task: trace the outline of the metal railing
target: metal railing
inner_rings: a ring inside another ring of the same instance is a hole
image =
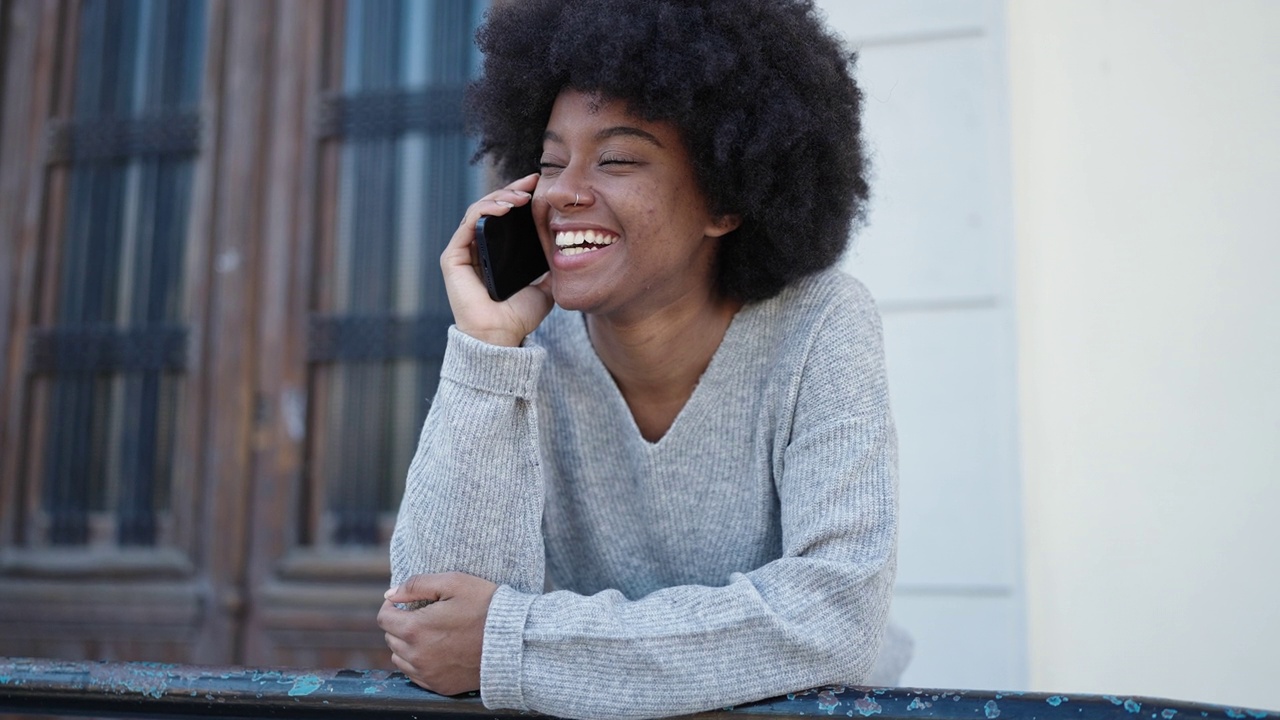
[[[476,693],[453,697],[440,696],[415,686],[401,673],[367,670],[262,669],[141,663],[68,661],[0,657],[0,712],[141,717],[301,718],[437,720],[480,717],[501,718],[529,717],[527,712],[485,709]],[[1280,720],[1279,712],[1138,697],[901,688],[834,688],[816,689],[702,714],[698,718],[733,718],[745,716],[796,718],[820,715],[889,720],[940,718],[955,720],[987,720],[1023,718],[1045,720]]]

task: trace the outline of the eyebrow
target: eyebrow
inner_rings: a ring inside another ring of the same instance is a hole
[[[650,133],[639,128],[628,126],[614,126],[602,130],[596,133],[595,140],[603,140],[615,137],[636,137],[660,148],[664,147],[657,137]],[[563,139],[553,131],[544,131],[544,140],[563,143]]]

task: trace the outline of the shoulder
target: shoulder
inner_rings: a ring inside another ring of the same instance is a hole
[[[859,280],[837,268],[829,268],[803,277],[789,284],[777,297],[786,304],[821,305],[837,301],[851,302],[859,307],[873,308],[875,304],[870,292]]]
[[[773,307],[767,309],[779,331],[778,339],[786,357],[785,368],[777,368],[791,376],[799,404],[820,412],[859,416],[883,414],[887,407],[887,379],[885,369],[883,334],[879,313],[872,295],[862,283],[847,274],[834,269],[812,274],[790,285],[778,296],[768,301]]]
[[[798,345],[808,348],[808,353],[882,352],[880,315],[872,295],[860,281],[838,270],[828,269],[805,277],[791,284],[776,297],[761,303],[761,310],[770,317],[773,323],[783,329],[786,344],[793,348]]]

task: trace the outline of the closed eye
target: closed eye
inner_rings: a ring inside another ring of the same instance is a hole
[[[611,166],[618,168],[639,165],[640,162],[625,156],[605,155],[600,158],[599,163],[600,167]]]

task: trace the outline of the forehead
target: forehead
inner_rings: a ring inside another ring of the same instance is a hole
[[[609,99],[599,94],[566,88],[556,97],[544,136],[544,141],[563,143],[582,140],[605,140],[619,137],[636,139],[662,148],[677,151],[682,150],[679,133],[671,122],[646,120],[630,112],[625,102]]]

